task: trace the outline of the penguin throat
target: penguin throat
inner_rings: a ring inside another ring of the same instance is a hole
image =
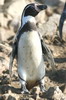
[[[34,17],[30,16],[26,16],[22,18],[22,28],[27,22],[31,22],[32,24],[32,22],[36,24],[36,21]]]

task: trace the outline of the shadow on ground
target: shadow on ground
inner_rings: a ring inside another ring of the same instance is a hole
[[[47,72],[47,76],[53,81],[60,83],[66,83],[66,70],[65,69],[62,69],[58,70],[54,72],[51,71],[51,70]]]
[[[55,62],[58,63],[65,63],[66,61],[66,57],[64,58],[54,58]]]

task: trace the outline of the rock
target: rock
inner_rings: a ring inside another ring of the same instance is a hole
[[[54,88],[55,90],[54,89],[54,94],[52,98],[54,100],[66,100],[66,98],[62,92],[59,88],[58,86]]]
[[[7,100],[16,100],[14,96],[13,98],[11,95],[9,95]]]
[[[54,10],[55,13],[61,14],[63,10],[65,2],[61,1],[63,2],[60,2],[56,8]]]
[[[0,5],[3,5],[4,4],[4,0],[0,0]]]
[[[9,29],[14,31],[16,33],[17,32],[20,25],[20,19],[18,19],[14,18],[14,19],[8,21],[8,27]]]
[[[9,39],[10,37],[15,35],[15,33],[11,30],[6,29],[5,31],[5,28],[1,27],[0,30],[0,42],[5,41],[7,41],[8,37]]]
[[[53,16],[49,17],[49,20],[43,24],[41,24],[38,26],[39,30],[42,35],[42,36],[46,36],[53,37],[56,35],[57,29],[59,22],[60,16],[57,14],[53,14]]]
[[[5,17],[3,13],[0,13],[0,27],[8,28],[7,27],[8,19]]]
[[[52,6],[51,8],[49,5],[46,11],[46,15],[48,16],[52,16],[53,12]]]
[[[25,2],[30,3],[35,3],[35,0],[28,0]]]
[[[14,35],[13,29],[12,32],[9,28],[8,30],[8,23],[10,19],[11,21],[11,18],[8,18],[4,16],[4,13],[0,13],[0,43],[1,41],[5,41],[10,37]]]
[[[36,16],[37,25],[38,24],[42,23],[40,24],[42,24],[46,22],[47,18],[45,11],[46,10],[42,11]]]
[[[2,73],[4,69],[6,71],[9,67],[9,60],[10,60],[8,56],[10,53],[12,48],[5,42],[6,43],[0,43],[0,73]]]
[[[41,0],[37,0],[43,4],[46,4],[50,7],[52,7],[52,11],[56,13],[61,13],[63,9],[65,1],[66,0],[54,0],[56,1],[50,0],[43,0],[39,1]]]
[[[41,0],[42,3],[52,6],[57,6],[60,1],[58,0],[52,1],[54,0]]]
[[[14,0],[5,0],[4,3],[8,3]]]
[[[59,88],[60,87],[56,86],[54,87],[50,87],[48,90],[48,92],[47,90],[45,94],[40,94],[40,97],[45,98],[47,98],[47,100],[66,100],[66,97]]]
[[[5,41],[6,40],[4,36],[5,36],[5,29],[1,28],[0,29],[0,42],[3,41]]]
[[[5,100],[5,97],[4,96],[0,96],[0,100]]]
[[[7,10],[7,13],[13,17],[16,18],[21,17],[22,13],[23,10],[26,4],[25,0],[15,0],[15,1],[11,3]]]

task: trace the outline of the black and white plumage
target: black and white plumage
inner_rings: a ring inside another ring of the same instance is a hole
[[[18,33],[15,38],[13,46],[13,49],[11,54],[10,67],[9,65],[10,74],[11,76],[12,67],[14,58],[16,57],[14,56],[17,56],[18,70],[18,74],[22,87],[22,93],[28,93],[28,89],[32,88],[33,87],[39,83],[40,83],[40,88],[43,92],[44,90],[44,79],[43,79],[45,75],[45,66],[46,66],[44,62],[43,55],[44,53],[44,55],[47,59],[48,60],[52,63],[52,67],[54,68],[54,60],[50,51],[47,47],[43,42],[43,41],[40,37],[39,33],[37,29],[35,17],[40,11],[45,9],[48,7],[45,5],[33,4],[29,4],[24,8],[21,20],[21,26]]]
[[[60,38],[62,41],[62,31],[64,22],[66,19],[66,1],[64,7],[64,8],[60,18],[59,25],[59,32]]]

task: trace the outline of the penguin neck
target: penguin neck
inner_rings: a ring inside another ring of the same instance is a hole
[[[28,22],[35,23],[36,25],[36,21],[34,17],[32,16],[23,16],[22,21],[22,27]]]

